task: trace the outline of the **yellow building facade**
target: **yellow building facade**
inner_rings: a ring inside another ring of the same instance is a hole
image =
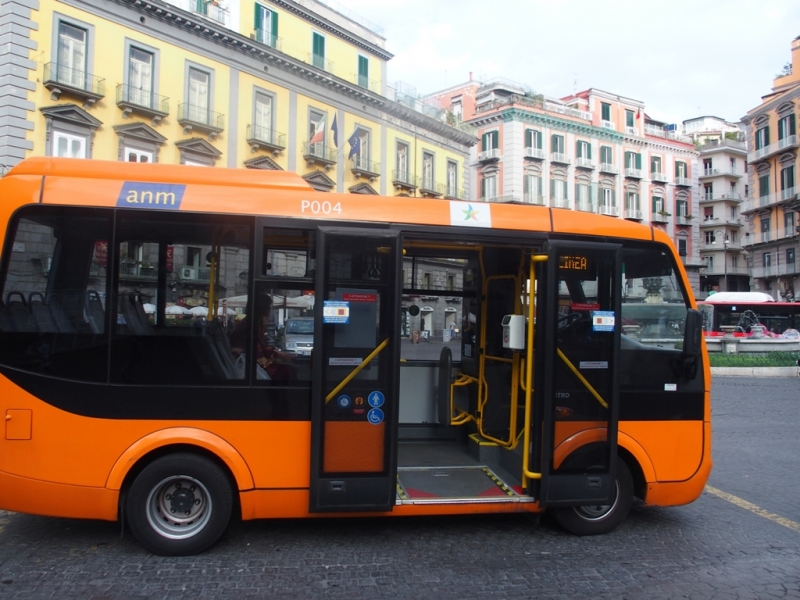
[[[10,92],[0,95],[0,163],[8,168],[28,156],[67,156],[98,159],[296,171],[319,190],[468,199],[468,155],[477,138],[415,108],[413,103],[397,102],[386,78],[387,63],[392,57],[378,28],[352,15],[345,15],[316,0],[37,0],[11,0],[2,4],[0,24],[7,24],[0,41],[15,49],[0,63],[0,74]]]

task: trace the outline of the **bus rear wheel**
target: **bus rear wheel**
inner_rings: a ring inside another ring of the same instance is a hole
[[[554,516],[557,522],[565,529],[571,533],[581,536],[606,534],[610,532],[620,525],[628,513],[633,501],[633,479],[629,468],[622,458],[618,458],[615,484],[616,493],[611,503],[606,505],[579,506],[554,509]]]
[[[205,550],[218,540],[227,527],[232,513],[233,497],[231,486],[225,473],[219,466],[207,458],[189,453],[176,453],[157,459],[142,470],[133,482],[126,500],[126,516],[133,535],[144,547],[154,553],[167,556],[176,556],[197,554]]]

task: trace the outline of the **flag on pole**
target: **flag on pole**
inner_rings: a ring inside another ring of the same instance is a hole
[[[309,143],[312,144],[324,142],[324,135],[326,123],[326,119],[327,115],[323,115],[321,119],[317,123],[315,128],[314,133]]]
[[[350,137],[348,141],[351,147],[348,157],[350,160],[352,157],[360,152],[361,144],[361,138],[359,135],[359,127],[357,126],[354,132]]]
[[[338,115],[334,114],[331,129],[333,133],[333,141],[334,145],[338,150],[338,131],[337,116]]]

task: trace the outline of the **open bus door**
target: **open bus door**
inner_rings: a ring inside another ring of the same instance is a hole
[[[397,436],[399,389],[399,303],[400,243],[398,233],[386,230],[343,228],[320,228],[318,240],[312,399],[312,431],[310,501],[310,511],[389,511],[394,505],[396,490]]]
[[[532,431],[541,431],[541,444],[532,443],[530,464],[540,469],[539,503],[545,507],[583,506],[607,504],[615,498],[614,482],[616,478],[621,316],[621,245],[611,244],[552,241],[547,246],[547,260],[541,263],[537,304],[536,347],[535,404],[538,408]]]

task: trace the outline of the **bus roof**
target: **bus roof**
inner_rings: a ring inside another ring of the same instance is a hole
[[[134,209],[250,215],[268,215],[277,217],[448,226],[546,232],[658,241],[670,244],[670,239],[662,230],[626,220],[584,212],[510,203],[493,203],[423,198],[316,192],[301,176],[291,172],[224,168],[201,168],[194,166],[133,163],[80,159],[34,157],[27,159],[16,166],[0,181],[5,212],[30,203],[78,206],[119,207]]]

